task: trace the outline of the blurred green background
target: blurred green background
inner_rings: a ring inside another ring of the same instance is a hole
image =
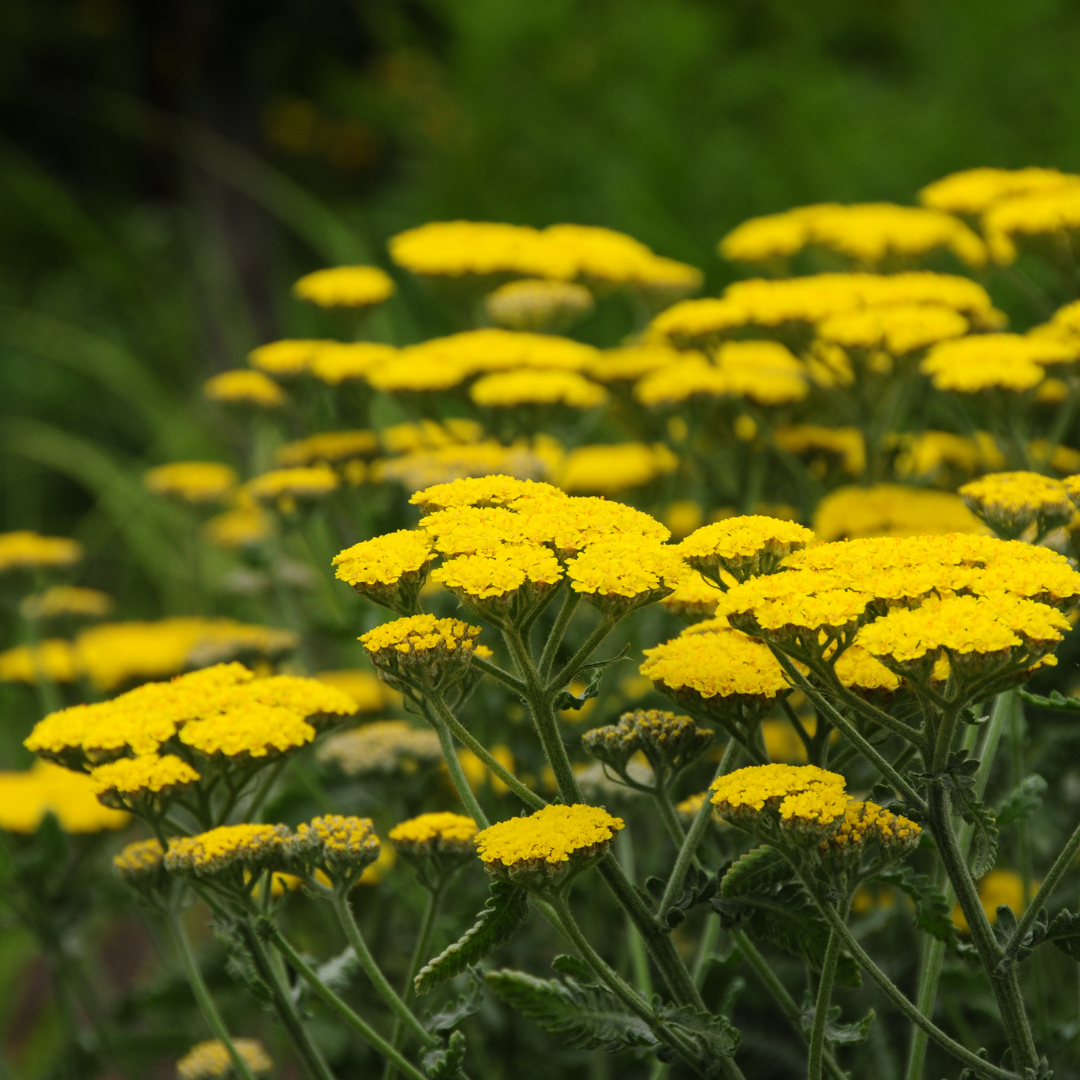
[[[929,0],[629,0],[524,4],[510,0],[208,1],[10,0],[0,6],[0,456],[3,526],[72,534],[88,545],[101,585],[120,593],[132,615],[184,605],[158,583],[171,557],[167,522],[142,499],[138,478],[145,463],[223,450],[197,388],[212,371],[241,364],[249,347],[277,336],[341,333],[326,314],[303,309],[288,296],[297,275],[337,261],[385,261],[385,238],[426,220],[462,217],[544,225],[560,221],[600,224],[629,232],[663,254],[703,266],[712,292],[731,276],[715,255],[716,238],[745,217],[812,201],[913,200],[919,186],[952,170],[978,165],[1080,167],[1080,5],[1059,0],[936,2]],[[374,334],[404,342],[447,328],[409,282],[372,325]]]

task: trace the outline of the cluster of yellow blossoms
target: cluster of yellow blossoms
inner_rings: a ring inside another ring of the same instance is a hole
[[[72,566],[83,558],[83,547],[77,542],[68,538],[43,536],[33,531],[22,530],[0,534],[0,573],[21,569],[37,569]]]
[[[94,782],[88,777],[47,761],[39,761],[26,771],[0,773],[0,830],[16,833],[34,833],[48,813],[54,815],[61,828],[68,833],[90,833],[123,827],[130,820],[128,814],[108,808],[98,801]]]
[[[214,1080],[228,1076],[233,1071],[233,1062],[226,1046],[221,1040],[208,1040],[197,1044],[176,1064],[177,1080]],[[273,1067],[273,1062],[260,1042],[254,1039],[237,1038],[233,1040],[233,1046],[252,1073],[268,1073]]]
[[[382,303],[394,292],[394,281],[383,271],[373,266],[343,266],[314,272],[299,279],[293,287],[294,294],[299,298],[308,300],[322,307],[338,307],[363,308]]]

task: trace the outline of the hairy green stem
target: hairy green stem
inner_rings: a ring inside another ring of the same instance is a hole
[[[847,950],[899,1011],[913,1023],[919,1026],[942,1048],[967,1066],[978,1076],[993,1080],[1019,1080],[1017,1074],[991,1064],[951,1038],[916,1008],[884,972],[872,960],[828,901],[820,895],[813,882],[800,875],[802,881],[833,930],[838,934],[843,948]]]
[[[581,594],[568,587],[566,594],[540,658],[538,665],[538,671],[541,679],[546,681],[550,677],[551,669],[567,628],[581,600]]]
[[[821,970],[809,1043],[807,1072],[808,1080],[822,1080],[826,1028],[841,947],[839,936],[834,929],[830,934]]]
[[[223,1043],[238,1075],[245,1080],[255,1080],[254,1074],[237,1049],[204,980],[178,913],[170,911],[166,913],[166,921],[190,986],[205,1020],[215,1037]]]
[[[703,802],[679,850],[676,862],[662,896],[658,911],[658,919],[662,923],[676,900],[698,847],[708,828],[713,812],[713,805],[710,799],[710,789],[706,788]],[[737,745],[734,740],[729,740],[717,769],[713,782],[725,774],[734,762],[737,751]]]
[[[653,800],[656,806],[663,825],[676,849],[681,851],[685,841],[685,833],[679,821],[678,817],[665,785],[652,789]]]
[[[542,809],[548,802],[521,782],[517,777],[496,760],[477,738],[458,720],[440,693],[432,693],[430,699],[443,723],[458,740],[478,757],[489,771],[506,785],[524,804],[534,810]]]
[[[394,1014],[396,1020],[405,1026],[423,1047],[430,1049],[440,1045],[440,1040],[426,1030],[394,990],[374,959],[358,926],[347,898],[340,890],[335,889],[329,899],[347,939],[362,968],[379,995]]]
[[[767,962],[753,943],[744,933],[736,931],[731,934],[736,945],[791,1024],[798,1038],[806,1045],[807,1041],[802,1025],[802,1010],[769,966]],[[847,1075],[840,1069],[831,1053],[825,1051],[823,1055],[824,1067],[832,1080],[847,1080]]]
[[[509,688],[515,693],[521,695],[525,693],[525,686],[522,681],[500,667],[474,655],[471,660],[470,664]]]
[[[603,641],[615,626],[617,621],[609,616],[603,615],[598,625],[563,668],[547,682],[545,690],[549,692],[561,690],[577,675],[592,653]]]
[[[653,988],[648,956],[641,935],[632,921],[627,916],[626,925],[628,945],[635,983],[638,991],[648,1000],[652,999]],[[624,828],[621,841],[613,850],[626,876],[632,885],[637,885],[637,880],[634,849],[629,824]]]
[[[265,919],[270,939],[274,946],[321,1000],[380,1054],[394,1063],[395,1067],[412,1080],[427,1080],[423,1073],[413,1065],[397,1050],[385,1040],[332,991],[304,961],[275,925]]]
[[[445,763],[459,797],[468,813],[474,820],[479,828],[486,828],[490,824],[468,782],[458,759],[452,736],[446,725],[439,719],[429,715],[428,718],[438,735]]]

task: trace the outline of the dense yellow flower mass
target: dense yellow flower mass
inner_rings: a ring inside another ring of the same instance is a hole
[[[808,246],[819,247],[847,257],[855,267],[876,268],[893,258],[903,264],[935,251],[947,250],[965,264],[977,268],[987,261],[986,249],[979,237],[960,220],[940,211],[879,203],[850,205],[822,204],[797,208],[783,213],[752,219],[735,228],[720,243],[720,253],[730,261],[757,262],[790,258]]]
[[[687,358],[687,353],[672,348],[663,342],[649,342],[601,351],[587,366],[584,373],[602,383],[633,382],[655,371],[667,367],[680,360]]]
[[[845,538],[892,536],[902,537],[931,533],[938,534],[981,531],[982,527],[959,497],[950,493],[890,484],[879,484],[868,488],[853,486],[834,489],[819,502],[812,523],[813,531],[820,540],[829,541]]]
[[[663,544],[651,538],[627,535],[593,542],[580,554],[567,563],[567,574],[571,588],[604,607],[603,598],[624,598],[630,600],[659,599],[673,591],[689,575],[676,546]]]
[[[603,386],[574,371],[543,369],[523,369],[484,375],[470,387],[469,396],[476,405],[489,408],[511,408],[526,404],[547,405],[560,405],[574,409],[591,409],[604,404],[609,396]]]
[[[1045,376],[1046,366],[1071,363],[1080,355],[1080,346],[1037,336],[999,333],[970,336],[942,342],[932,347],[920,364],[920,370],[930,377],[936,389],[968,394],[992,388],[1021,392],[1037,386]]]
[[[712,617],[723,594],[716,586],[707,580],[698,571],[693,571],[673,592],[662,600],[663,608],[689,622],[694,622]]]
[[[998,533],[1011,537],[1017,537],[1037,521],[1043,531],[1067,524],[1073,519],[1074,509],[1064,482],[1032,472],[1009,472],[991,474],[970,482],[959,489],[959,493],[968,507]]]
[[[39,569],[71,566],[83,558],[83,547],[76,541],[69,538],[44,536],[29,530],[0,533],[0,573],[16,569]]]
[[[553,553],[543,546],[532,544],[502,544],[489,553],[460,556],[449,560],[432,572],[431,579],[441,583],[458,596],[480,599],[505,596],[528,584],[536,586],[554,586],[563,576],[563,571]]]
[[[209,757],[216,755],[232,758],[243,757],[258,758],[295,749],[313,740],[316,734],[315,728],[305,720],[303,715],[288,708],[249,700],[208,718],[188,721],[179,732],[180,741],[194,750]]]
[[[494,290],[485,297],[485,309],[490,319],[499,326],[514,330],[531,331],[559,328],[568,325],[587,314],[595,306],[592,294],[583,286],[569,282],[540,279],[524,279],[508,282]]]
[[[919,200],[925,206],[950,213],[974,216],[980,215],[995,204],[1013,197],[1051,191],[1064,188],[1080,188],[1080,177],[1053,169],[1031,167],[1013,170],[979,167],[951,174],[924,187],[919,193]]]
[[[870,802],[851,801],[845,808],[843,817],[838,826],[820,846],[824,854],[855,854],[869,842],[874,841],[886,849],[907,848],[917,843],[921,830],[920,826],[912,821]]]
[[[335,763],[346,775],[359,776],[382,773],[387,774],[398,771],[415,772],[420,764],[430,763],[441,759],[441,748],[437,734],[429,728],[415,728],[406,720],[374,721],[356,728],[329,736],[318,750],[318,760]]]
[[[562,462],[555,475],[559,487],[569,493],[611,495],[647,484],[664,474],[674,471],[678,464],[678,458],[663,444],[650,445],[640,442],[580,446],[571,451]]]
[[[844,776],[810,765],[767,764],[747,767],[718,778],[710,787],[713,802],[723,816],[745,821],[767,810],[777,811],[782,822],[828,825],[844,816],[848,801]]]
[[[525,817],[513,818],[493,825],[477,834],[476,839],[479,856],[490,873],[502,868],[512,870],[546,866],[556,869],[574,859],[588,858],[605,850],[618,831],[624,827],[624,821],[601,808],[581,804],[569,805],[553,804]]]
[[[776,342],[760,341],[740,341],[723,344],[715,354],[715,362],[725,382],[726,392],[736,397],[745,398],[762,405],[778,405],[802,400],[807,395],[809,388],[806,368],[786,347]]]
[[[977,432],[971,437],[935,430],[928,430],[917,433],[905,433],[895,437],[895,444],[901,448],[895,460],[894,467],[898,477],[929,480],[938,478],[941,473],[948,469],[956,470],[959,474],[969,476],[980,471],[990,471],[1004,467],[1006,461],[988,432]]]
[[[475,850],[478,827],[473,818],[450,812],[435,812],[422,814],[402,822],[390,829],[388,839],[399,853],[417,857],[466,854]]]
[[[355,458],[372,456],[378,452],[379,442],[377,434],[369,430],[348,430],[323,432],[280,446],[275,453],[278,464],[285,467],[305,466],[320,462],[335,463]]]
[[[20,604],[20,612],[29,620],[47,620],[66,616],[99,617],[108,614],[114,603],[112,597],[102,591],[74,586],[57,585],[50,587],[39,594],[24,597]]]
[[[313,376],[332,387],[336,387],[346,382],[366,380],[369,373],[381,366],[395,361],[399,355],[399,350],[388,344],[372,342],[327,342],[321,344],[311,357],[308,369]]]
[[[325,464],[278,469],[256,476],[245,485],[245,490],[250,497],[260,502],[287,499],[318,499],[328,494],[339,486],[340,480],[337,474]]]
[[[153,876],[163,870],[164,850],[159,840],[153,838],[127,844],[119,853],[113,856],[112,863],[115,872],[125,882],[134,884]]]
[[[719,580],[723,571],[740,581],[753,574],[770,573],[783,557],[812,543],[816,537],[812,531],[796,523],[759,515],[749,515],[731,518],[703,526],[684,539],[678,546],[678,551],[689,565],[714,581]]]
[[[361,636],[360,641],[370,656],[377,659],[389,654],[398,654],[398,660],[422,660],[428,657],[444,659],[450,656],[467,663],[473,651],[480,628],[455,619],[437,619],[434,615],[420,614],[385,623]]]
[[[784,449],[797,456],[811,458],[810,467],[815,476],[827,470],[826,462],[816,469],[815,462],[820,461],[822,454],[836,458],[844,471],[854,476],[860,476],[866,468],[866,453],[864,436],[858,428],[845,426],[837,427],[824,427],[812,424],[790,424],[777,427],[773,433],[778,444]]]
[[[171,495],[192,503],[216,502],[225,497],[235,486],[238,480],[236,472],[232,467],[217,462],[197,461],[180,461],[156,467],[145,473],[144,482],[148,490],[157,494]]]
[[[981,225],[995,263],[1009,264],[1017,258],[1020,247],[1050,241],[1074,243],[1080,226],[1080,182],[1021,194],[993,203],[983,215]]]
[[[431,449],[413,451],[397,458],[376,460],[371,467],[371,479],[376,483],[398,482],[410,493],[460,479],[508,476],[520,479],[535,479],[547,475],[550,469],[549,457],[521,441],[507,447],[493,439],[470,445],[452,445]]]
[[[282,378],[296,377],[309,370],[313,360],[323,347],[332,347],[335,343],[331,341],[303,339],[284,339],[262,345],[252,350],[247,356],[251,366],[260,370],[271,376]]]
[[[393,280],[381,269],[371,266],[343,266],[316,271],[298,279],[293,287],[293,293],[299,298],[308,300],[322,307],[345,307],[362,308],[381,303],[392,295],[394,288]]]
[[[429,340],[401,351],[402,363],[434,363],[458,368],[463,379],[477,374],[524,369],[581,371],[596,359],[598,351],[593,347],[565,337],[496,328],[481,328]]]
[[[279,857],[289,839],[289,832],[284,825],[242,823],[222,826],[194,836],[173,839],[164,857],[165,868],[172,873],[203,875],[211,875],[239,866],[252,870],[259,869]]]
[[[105,805],[123,809],[134,798],[173,792],[198,782],[200,775],[193,767],[175,755],[146,754],[131,758],[123,758],[95,767],[90,774],[98,798]]]
[[[290,860],[301,862],[311,869],[323,869],[334,879],[344,875],[347,881],[352,881],[380,856],[380,842],[370,818],[338,815],[327,815],[314,818],[311,822],[300,824],[288,844]]]
[[[284,404],[286,399],[284,392],[279,385],[261,371],[246,369],[237,369],[220,373],[210,378],[204,385],[205,396],[214,401],[233,404],[248,404],[263,408],[276,408]]]
[[[881,349],[894,356],[902,356],[940,341],[961,337],[968,331],[968,321],[962,314],[945,305],[923,304],[907,304],[841,312],[824,319],[817,327],[817,336],[822,340],[852,349]]]
[[[221,1040],[216,1039],[198,1043],[176,1064],[177,1080],[213,1080],[229,1075],[233,1069],[233,1061],[225,1045]],[[235,1050],[253,1073],[268,1073],[273,1067],[273,1062],[260,1042],[255,1039],[236,1038],[232,1040]]]
[[[83,672],[77,652],[71,643],[65,639],[45,639],[33,645],[22,645],[0,652],[0,682],[20,682],[33,685],[44,679],[51,682],[62,683],[75,682]]]
[[[91,778],[47,761],[37,761],[29,770],[18,772],[0,772],[0,830],[17,833],[34,833],[48,813],[54,815],[63,830],[70,833],[91,833],[124,827],[130,819],[128,814],[104,806],[97,800],[95,785]]]
[[[512,503],[525,496],[536,494],[558,497],[560,490],[552,485],[519,479],[513,476],[495,474],[480,478],[470,478],[438,484],[417,492],[408,500],[426,514],[438,510],[467,507],[502,506]]]

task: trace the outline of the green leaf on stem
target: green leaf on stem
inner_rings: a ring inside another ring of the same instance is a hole
[[[546,1031],[560,1035],[567,1045],[581,1049],[603,1048],[611,1053],[632,1048],[656,1048],[658,1039],[643,1020],[626,1009],[610,991],[593,983],[583,984],[572,977],[561,979],[540,979],[520,971],[500,970],[486,973],[486,982],[493,992],[507,1004],[533,1019]]]
[[[666,929],[671,929],[683,922],[689,910],[699,905],[709,902],[719,889],[718,877],[710,874],[691,865],[687,871],[682,890],[680,894],[665,914],[664,922]],[[661,878],[651,877],[646,880],[646,889],[654,901],[659,902],[664,894],[666,882]]]
[[[1072,696],[1066,697],[1055,690],[1047,697],[1033,694],[1021,689],[1017,692],[1021,700],[1037,707],[1053,711],[1080,711],[1080,697]]]
[[[832,1005],[828,1010],[825,1028],[825,1041],[835,1046],[846,1046],[857,1045],[866,1041],[876,1017],[876,1012],[872,1008],[860,1020],[845,1024],[839,1022],[842,1012],[840,1005]],[[803,1029],[807,1034],[811,1031],[816,1011],[816,1002],[809,995],[804,1003],[801,1018]]]
[[[779,850],[764,843],[743,855],[729,867],[722,877],[720,886],[722,895],[727,898],[735,898],[757,892],[763,892],[778,883],[791,880],[791,870],[787,861]]]
[[[423,1025],[429,1032],[436,1033],[452,1030],[464,1020],[478,1012],[483,1003],[483,976],[479,968],[470,968],[472,981],[469,991],[464,995],[449,1003],[436,1012],[428,1014]]]
[[[321,982],[338,994],[347,989],[360,966],[358,958],[351,946],[347,946],[341,953],[320,965],[315,971]]]
[[[227,957],[225,968],[228,974],[238,983],[246,987],[253,997],[261,1003],[270,1015],[276,1016],[273,991],[256,967],[238,924],[221,919],[210,922],[215,936],[226,952]]]
[[[973,827],[971,873],[974,878],[981,878],[995,865],[997,853],[999,830],[994,814],[978,796],[975,791],[975,778],[982,761],[970,758],[967,749],[950,753],[944,772],[939,779],[947,785],[965,821]]]
[[[1075,960],[1080,961],[1080,915],[1074,914],[1064,908],[1051,921],[1046,931],[1044,940],[1051,941],[1060,950]]]
[[[926,875],[916,873],[911,866],[892,866],[881,871],[868,880],[889,884],[903,892],[912,900],[915,910],[914,916],[916,926],[953,949],[959,945],[959,936],[952,918],[952,906],[941,889]]]
[[[1042,798],[1048,788],[1047,782],[1040,775],[1034,774],[1027,777],[1004,799],[995,812],[994,817],[999,828],[1016,823],[1026,818],[1042,805]]]
[[[432,1080],[448,1080],[459,1072],[464,1061],[466,1050],[466,1040],[463,1032],[455,1031],[450,1036],[447,1047],[433,1050],[424,1053],[421,1060],[425,1071]]]
[[[528,917],[527,895],[523,889],[507,883],[495,881],[491,884],[489,897],[475,924],[459,939],[421,969],[414,980],[417,993],[424,994],[478,963],[494,949],[508,941],[521,929]]]

